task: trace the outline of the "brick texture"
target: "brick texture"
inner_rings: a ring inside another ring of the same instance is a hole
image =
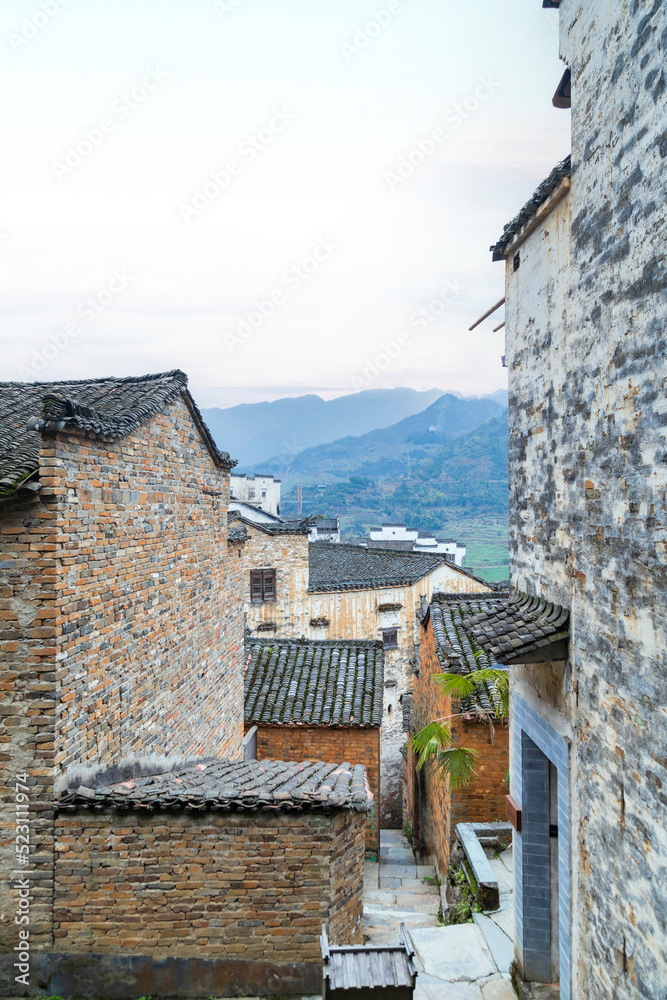
[[[429,619],[426,629],[421,629],[420,654],[420,670],[413,682],[413,727],[416,732],[435,720],[449,719],[453,746],[465,746],[479,751],[475,766],[477,775],[466,788],[451,792],[447,781],[428,768],[415,772],[416,758],[409,746],[405,771],[406,787],[405,797],[406,821],[412,825],[416,844],[422,855],[433,859],[441,873],[447,870],[451,845],[455,837],[455,825],[460,822],[489,822],[505,819],[505,796],[508,790],[505,777],[509,764],[509,731],[502,724],[495,724],[493,729],[479,721],[450,717],[459,711],[458,703],[445,696],[433,681],[433,675],[443,673],[438,660],[432,626]]]
[[[319,935],[324,922],[336,944],[361,942],[364,844],[364,814],[322,811],[232,813],[76,811],[60,814],[56,821],[56,885],[54,903],[56,949],[69,954],[113,952],[146,955],[156,960],[178,957],[232,959],[284,963],[320,963]]]
[[[58,697],[59,702],[57,763],[63,771],[71,764],[113,762],[128,755],[167,754],[233,756],[239,753],[242,734],[242,622],[240,596],[230,591],[227,580],[226,511],[229,495],[229,475],[214,464],[184,402],[180,398],[134,434],[111,444],[60,435],[45,456],[57,484],[59,577],[57,585]]]
[[[69,433],[43,439],[40,461],[41,491],[36,499],[6,502],[0,509],[0,756],[3,772],[0,854],[4,872],[15,868],[15,775],[26,770],[30,776],[31,847],[31,944],[37,948],[51,945],[51,902],[53,894],[53,785],[73,768],[105,766],[123,761],[169,756],[239,756],[243,733],[242,604],[236,547],[225,544],[230,475],[214,463],[181,397],[127,438],[110,443]],[[0,945],[15,945],[17,893],[4,880],[0,889]]]
[[[321,760],[328,763],[346,761],[352,764],[361,764],[366,767],[369,785],[373,796],[373,807],[367,815],[366,832],[366,851],[379,854],[380,737],[380,727],[365,728],[313,726],[272,726],[260,725],[257,732],[257,759],[267,759],[288,761]]]
[[[51,504],[32,499],[8,502],[2,509],[0,544],[0,757],[3,779],[0,794],[0,859],[2,870],[7,874],[17,868],[16,843],[16,776],[29,774],[30,849],[32,898],[30,918],[31,942],[37,946],[48,946],[51,941],[51,902],[53,890],[53,773],[56,696],[56,546],[54,541],[57,531],[56,513]],[[19,896],[5,876],[0,884],[0,946],[16,944],[17,932],[14,918]]]

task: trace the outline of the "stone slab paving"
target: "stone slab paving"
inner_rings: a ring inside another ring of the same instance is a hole
[[[460,982],[471,982],[497,974],[497,969],[482,932],[475,924],[467,924],[414,929],[410,934],[419,963],[427,975],[437,978],[447,983]]]
[[[500,890],[500,909],[494,913],[476,915],[475,923],[445,926],[439,922],[440,894],[433,867],[416,864],[409,844],[400,831],[380,831],[380,854],[377,862],[366,862],[364,886],[364,939],[371,944],[398,944],[399,923],[404,922],[415,947],[415,961],[419,971],[414,1000],[515,1000],[515,995],[508,977],[509,962],[513,956],[513,861],[510,850],[491,860]]]
[[[484,995],[480,987],[473,983],[443,983],[442,980],[419,974],[414,994],[414,1000],[484,1000]]]
[[[510,965],[514,958],[514,947],[513,940],[493,921],[487,916],[481,913],[473,913],[473,921],[482,930],[486,943],[490,950],[498,971],[509,974]]]
[[[514,911],[513,906],[511,906],[491,912],[486,914],[508,937],[512,942],[514,934]]]
[[[506,979],[491,981],[482,987],[482,992],[483,1000],[516,1000],[516,994],[510,981]]]

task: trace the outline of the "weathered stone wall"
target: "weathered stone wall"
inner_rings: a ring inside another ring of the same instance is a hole
[[[380,750],[380,727],[343,727],[292,725],[273,726],[260,724],[257,731],[257,759],[301,762],[306,760],[339,763],[344,761],[365,766],[369,785],[373,798],[373,808],[367,813],[366,834],[366,850],[379,854],[380,776],[381,765]]]
[[[600,0],[588,5],[561,0],[561,52],[572,71],[572,184],[569,198],[522,244],[519,270],[513,271],[511,248],[507,272],[507,348],[510,400],[510,568],[512,585],[571,607],[571,647],[568,667],[513,668],[514,688],[571,741],[573,997],[647,998],[661,995],[667,978],[667,926],[662,892],[667,862],[665,816],[667,777],[665,578],[665,525],[664,344],[667,309],[666,229],[667,143],[664,115],[667,9],[663,3]]]
[[[456,824],[460,822],[491,822],[505,819],[506,774],[509,764],[509,730],[498,722],[492,728],[478,720],[467,720],[456,717],[460,710],[459,702],[446,696],[433,680],[433,676],[442,673],[443,669],[438,659],[430,619],[421,631],[419,675],[413,679],[413,729],[417,732],[435,720],[448,720],[453,746],[467,746],[478,752],[475,764],[476,774],[471,784],[451,792],[447,779],[427,767],[417,774],[415,768],[417,758],[408,747],[406,774],[406,805],[405,822],[412,825],[415,846],[423,858],[436,865],[441,874],[448,869],[450,848],[456,836]]]
[[[55,724],[56,650],[55,588],[57,516],[48,498],[50,484],[43,480],[43,499],[11,500],[0,507],[0,754],[2,782],[0,793],[0,865],[3,875],[0,885],[0,947],[12,947],[17,943],[19,926],[25,930],[25,923],[15,924],[19,904],[18,875],[12,880],[9,873],[21,870],[26,846],[30,849],[25,868],[36,873],[29,877],[31,893],[30,928],[31,941],[38,946],[51,944],[51,904],[53,889],[53,769]],[[27,804],[29,813],[29,828],[23,821]],[[17,917],[22,921],[25,909]]]
[[[167,995],[183,959],[189,971],[188,996],[207,996],[212,985],[206,971],[217,962],[217,989],[258,993],[312,991],[321,970],[319,936],[324,922],[334,943],[361,942],[365,814],[345,811],[184,812],[81,810],[60,813],[56,818],[57,854],[54,906],[56,954],[49,957],[52,969],[58,966],[58,954],[68,957],[70,970],[91,964],[91,955],[114,959],[126,992],[118,994],[99,988],[95,994],[135,996],[139,986],[149,994]],[[141,981],[128,974],[132,956],[144,956]],[[95,982],[95,968],[88,968],[89,978]],[[100,961],[102,971],[110,964]]]
[[[242,598],[229,588],[227,577],[226,511],[229,497],[229,474],[214,464],[182,398],[131,435],[112,444],[63,433],[44,446],[44,460],[58,478],[58,707],[56,763],[62,773],[74,765],[105,765],[132,757],[206,754],[233,757],[239,755],[242,737]]]

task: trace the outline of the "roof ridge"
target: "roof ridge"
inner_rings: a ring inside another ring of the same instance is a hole
[[[0,492],[4,500],[26,486],[39,475],[41,435],[56,434],[66,429],[104,440],[116,440],[132,433],[152,418],[165,411],[168,404],[180,394],[215,464],[230,470],[235,464],[227,453],[219,450],[188,388],[188,376],[179,369],[147,375],[30,383],[0,382],[0,411],[2,415],[0,430]]]

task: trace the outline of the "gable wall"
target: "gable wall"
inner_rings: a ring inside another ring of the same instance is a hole
[[[127,758],[197,755],[238,756],[242,738],[242,604],[227,580],[226,512],[229,494],[229,474],[215,465],[182,399],[178,398],[167,409],[125,439],[108,443],[66,433],[44,441],[43,461],[57,479],[58,520],[57,635],[57,764],[61,772],[78,765],[108,765]]]

